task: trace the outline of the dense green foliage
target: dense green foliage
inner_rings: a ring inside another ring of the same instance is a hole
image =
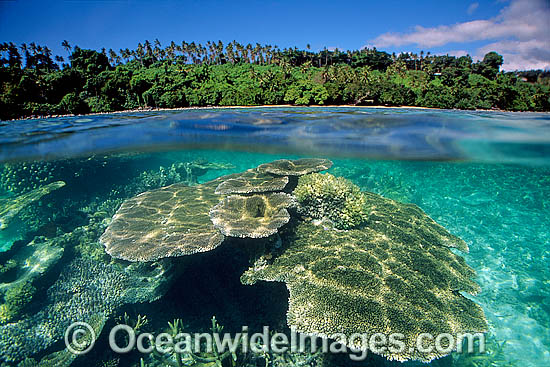
[[[210,42],[205,46],[193,43],[171,44],[163,49],[157,40],[153,46],[147,41],[132,51],[125,49],[118,54],[112,50],[100,52],[73,47],[66,40],[62,44],[70,54],[68,64],[58,55],[53,61],[50,49],[32,43],[18,47],[12,43],[0,43],[0,119],[56,114],[102,112],[141,108],[171,108],[193,106],[217,106],[273,104],[318,105],[336,104],[375,105],[410,105],[442,108],[550,111],[550,85],[547,72],[536,71],[513,73],[499,71],[504,59],[495,52],[488,53],[482,61],[474,63],[469,56],[458,57],[403,53],[397,56],[373,49],[345,52],[324,50],[315,52],[256,45],[242,45],[234,41],[228,44]]]

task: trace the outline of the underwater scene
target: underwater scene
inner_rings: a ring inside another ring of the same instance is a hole
[[[550,366],[550,114],[374,108],[298,108],[280,107],[139,112],[0,122],[0,366],[197,366],[289,366],[435,366],[439,367]]]

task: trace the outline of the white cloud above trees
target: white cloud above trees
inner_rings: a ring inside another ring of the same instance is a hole
[[[503,68],[507,70],[526,69],[550,69],[550,3],[546,0],[512,0],[496,17],[434,27],[425,27],[418,25],[409,33],[385,33],[368,42],[377,48],[411,45],[421,48],[439,47],[449,44],[465,44],[476,41],[489,41],[475,51],[474,59],[481,59],[486,52],[495,51],[504,56],[504,63]],[[475,4],[473,2],[468,10]]]

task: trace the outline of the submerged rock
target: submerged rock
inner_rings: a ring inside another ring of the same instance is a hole
[[[458,292],[476,293],[480,287],[472,280],[476,274],[465,262],[463,258],[450,251],[448,247],[466,249],[463,241],[445,231],[417,207],[409,204],[401,204],[374,194],[365,193],[371,206],[368,223],[362,228],[345,231],[328,230],[307,222],[298,223],[294,233],[288,234],[289,245],[282,254],[270,263],[262,258],[241,276],[243,284],[253,284],[260,280],[285,282],[290,293],[287,323],[300,332],[329,339],[339,332],[349,336],[355,333],[383,334],[400,333],[404,335],[405,349],[394,352],[388,349],[378,352],[389,359],[401,361],[418,360],[426,362],[444,355],[435,350],[423,353],[416,348],[416,337],[422,333],[438,334],[449,333],[456,337],[459,333],[487,331],[487,325],[482,308]],[[359,338],[345,345],[365,350],[369,347]]]

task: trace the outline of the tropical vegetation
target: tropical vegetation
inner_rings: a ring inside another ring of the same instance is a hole
[[[157,40],[138,44],[137,49],[106,50],[96,51],[69,45],[68,41],[61,42],[68,54],[67,62],[62,56],[53,56],[50,48],[32,43],[18,46],[12,42],[0,44],[0,119],[63,114],[79,114],[150,108],[172,108],[196,106],[269,105],[281,104],[304,105],[361,105],[416,106],[467,109],[497,109],[517,111],[550,111],[550,71],[502,72],[503,56],[491,51],[480,61],[474,62],[470,56],[456,56],[406,53],[392,54],[372,48],[353,51],[327,50],[312,52],[308,44],[305,50],[267,45],[213,42],[204,45],[193,42],[171,43],[165,47]]]

